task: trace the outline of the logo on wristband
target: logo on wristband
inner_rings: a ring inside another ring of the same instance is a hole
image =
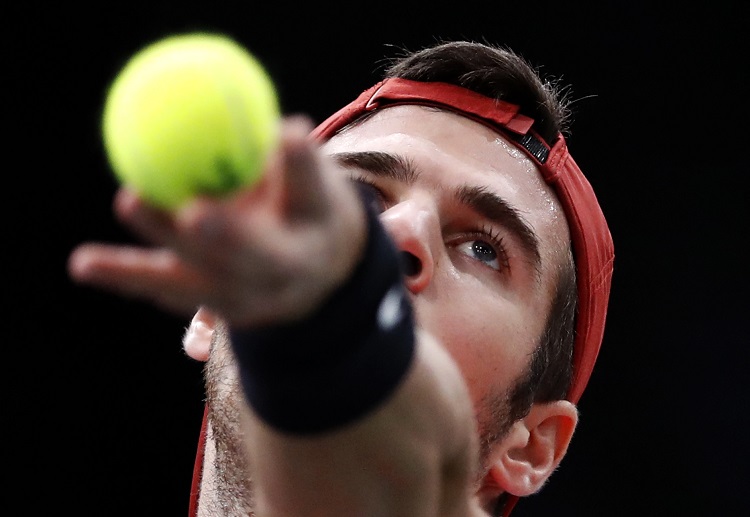
[[[390,331],[400,323],[404,316],[404,312],[402,308],[403,296],[402,290],[400,286],[392,286],[381,301],[377,314],[377,322],[381,331]]]

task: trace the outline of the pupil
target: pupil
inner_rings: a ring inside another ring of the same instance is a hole
[[[476,255],[486,259],[494,259],[494,250],[485,243],[481,242],[474,242],[473,249]]]

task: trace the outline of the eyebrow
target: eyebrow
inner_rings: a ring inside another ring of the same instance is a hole
[[[506,200],[497,194],[488,190],[485,186],[464,185],[457,190],[455,196],[456,200],[472,209],[488,220],[507,228],[519,241],[523,250],[531,259],[531,264],[538,273],[541,262],[538,236],[519,211]],[[389,178],[412,185],[419,175],[419,171],[412,161],[401,155],[377,151],[361,151],[336,153],[331,156],[342,166],[350,168],[358,168],[377,176]]]
[[[503,226],[518,238],[525,253],[532,259],[530,263],[538,274],[540,270],[541,260],[539,248],[539,240],[536,233],[523,217],[519,210],[510,205],[505,199],[481,186],[464,186],[459,189],[457,197],[459,201],[473,209],[487,219]]]
[[[345,152],[332,154],[332,157],[340,164],[349,168],[358,168],[378,176],[390,178],[408,184],[413,184],[419,176],[419,172],[412,162],[407,158],[403,156],[390,153],[375,151],[363,151],[359,152]]]

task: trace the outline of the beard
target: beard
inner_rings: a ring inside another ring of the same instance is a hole
[[[200,517],[254,516],[254,503],[252,485],[251,465],[243,441],[241,414],[245,401],[240,385],[237,367],[230,349],[228,333],[224,324],[217,323],[213,335],[210,355],[204,370],[208,411],[208,442],[213,444],[214,452],[210,465],[205,466],[211,469],[211,487],[201,486]],[[479,467],[475,480],[480,483],[489,469],[488,459],[494,445],[503,439],[513,424],[510,413],[510,391],[503,390],[480,401],[476,410],[479,438]]]
[[[489,457],[494,445],[503,440],[510,430],[514,422],[511,417],[511,411],[509,391],[503,390],[502,392],[489,395],[480,402],[476,410],[476,418],[478,423],[480,471],[477,479],[481,480],[490,469]]]
[[[237,368],[230,351],[227,330],[222,324],[217,324],[212,338],[211,353],[204,370],[208,411],[208,436],[214,448],[214,454],[210,466],[213,483],[208,492],[208,497],[204,498],[203,485],[201,489],[200,513],[201,517],[254,516],[253,506],[251,468],[243,442],[242,425],[240,421],[241,409],[245,403],[238,379]]]

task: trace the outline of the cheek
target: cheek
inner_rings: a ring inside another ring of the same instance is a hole
[[[419,326],[432,335],[449,351],[461,370],[475,402],[483,399],[491,389],[494,394],[509,387],[524,369],[535,342],[531,335],[530,328],[524,325],[522,312],[514,305],[496,298],[486,299],[476,293],[471,296],[465,296],[460,293],[451,295],[449,304],[416,297],[415,308]]]

